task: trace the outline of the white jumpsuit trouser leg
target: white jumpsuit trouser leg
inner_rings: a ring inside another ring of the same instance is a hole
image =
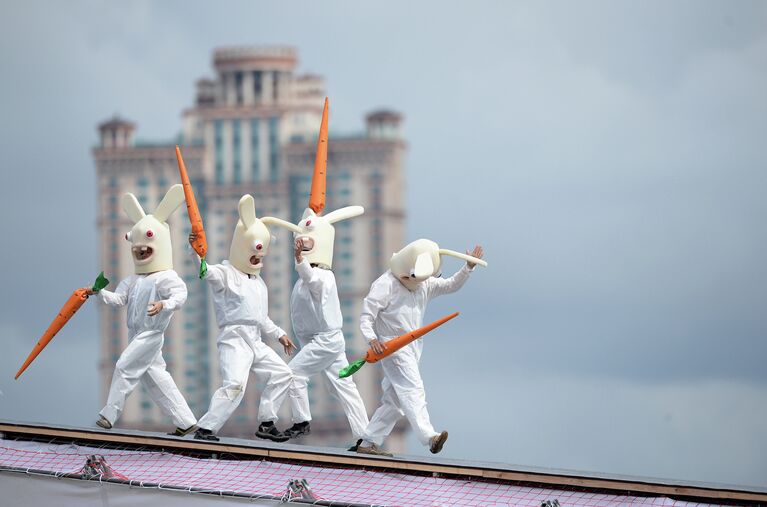
[[[360,438],[369,421],[363,401],[354,382],[351,377],[340,379],[338,375],[340,370],[348,365],[345,353],[345,342],[342,332],[338,332],[314,336],[297,354],[290,362],[289,366],[294,375],[293,385],[290,389],[290,396],[294,423],[306,422],[311,420],[311,415],[308,394],[308,377],[323,371],[330,392],[341,404],[350,425],[351,430],[355,438]]]
[[[126,399],[140,381],[145,384],[151,397],[165,414],[170,417],[175,426],[185,429],[195,424],[196,420],[168,371],[162,355],[162,347],[164,340],[163,332],[154,330],[138,333],[123,352],[116,364],[106,405],[99,414],[105,417],[112,425],[118,419],[124,407]]]
[[[223,331],[218,340],[217,345],[219,352],[219,365],[223,384],[213,395],[208,412],[198,422],[199,427],[216,432],[221,428],[240,404],[244,395],[250,371],[254,372],[258,379],[267,383],[261,397],[258,418],[260,422],[278,420],[277,411],[287,394],[292,381],[292,373],[285,362],[279,357],[275,351],[261,341],[252,340],[247,328],[238,326]]]
[[[438,434],[433,427],[428,413],[425,392],[418,365],[420,357],[420,349],[416,343],[411,343],[390,356],[381,360],[384,376],[382,383],[382,404],[373,415],[369,424],[361,437],[366,441],[380,446],[393,429],[398,420],[405,415],[419,440],[423,445],[428,446],[432,438]]]

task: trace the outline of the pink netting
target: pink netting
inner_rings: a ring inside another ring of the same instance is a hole
[[[0,466],[63,473],[80,473],[89,455],[101,455],[114,473],[129,480],[187,489],[198,488],[257,496],[266,495],[280,497],[285,493],[290,479],[305,479],[318,499],[361,504],[416,507],[454,506],[467,507],[530,506],[539,507],[544,501],[557,499],[563,507],[573,505],[599,507],[621,504],[660,506],[681,506],[704,505],[677,501],[662,497],[637,497],[519,486],[511,484],[421,476],[314,465],[282,463],[270,461],[202,459],[155,451],[121,450],[23,441],[3,440],[0,444]]]

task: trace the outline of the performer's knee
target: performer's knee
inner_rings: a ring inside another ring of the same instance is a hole
[[[245,385],[238,383],[232,383],[224,386],[224,391],[228,399],[233,401],[237,399],[238,397],[242,395],[245,389]]]

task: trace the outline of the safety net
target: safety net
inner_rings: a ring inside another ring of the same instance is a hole
[[[6,439],[0,441],[0,472],[58,477],[127,484],[132,487],[161,489],[200,494],[272,499],[322,505],[431,507],[440,506],[481,507],[514,506],[611,506],[615,505],[672,506],[709,505],[685,502],[657,496],[637,496],[529,486],[514,483],[373,470],[357,467],[285,462],[268,459],[247,459],[225,454],[203,457],[160,451],[155,449],[99,447],[62,443]]]

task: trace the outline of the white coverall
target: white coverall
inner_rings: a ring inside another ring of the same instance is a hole
[[[187,403],[167,370],[162,354],[165,330],[168,326],[173,312],[183,305],[187,297],[186,285],[174,270],[165,270],[150,274],[134,274],[121,281],[115,291],[101,290],[98,295],[109,306],[127,306],[127,321],[130,342],[117,361],[106,404],[100,414],[113,425],[123,410],[127,397],[141,380],[152,398],[166,415],[171,418],[176,427],[185,429],[194,425],[196,420]],[[164,308],[155,316],[147,316],[150,303],[161,300]]]
[[[294,334],[301,344],[301,349],[288,365],[295,376],[290,392],[294,423],[310,421],[311,417],[307,386],[309,377],[323,371],[330,392],[339,400],[348,419],[354,437],[359,439],[368,423],[368,416],[362,399],[352,378],[338,378],[339,371],[348,365],[345,350],[345,340],[341,329],[343,322],[334,274],[331,270],[311,267],[306,259],[295,265],[299,276],[291,295],[291,319]]]
[[[466,265],[448,279],[432,277],[419,284],[415,291],[410,291],[389,270],[373,282],[369,293],[364,300],[360,322],[361,333],[369,342],[375,339],[385,342],[423,326],[423,320],[427,304],[432,298],[457,291],[469,278],[470,270]],[[362,436],[366,445],[373,443],[380,446],[402,416],[406,416],[421,443],[428,446],[432,437],[438,435],[431,424],[427,408],[424,386],[418,369],[423,347],[423,338],[414,341],[380,361],[384,373],[381,405],[375,412]]]
[[[204,278],[209,284],[212,294],[215,313],[220,330],[217,340],[222,386],[213,394],[208,412],[198,421],[198,427],[217,432],[240,404],[246,389],[249,373],[251,369],[259,380],[266,383],[260,399],[258,418],[260,422],[278,420],[277,411],[288,392],[292,379],[292,373],[283,359],[269,346],[262,342],[262,336],[276,341],[287,334],[268,317],[268,295],[266,286],[260,275],[249,275],[237,269],[226,260],[219,264],[209,264]]]

